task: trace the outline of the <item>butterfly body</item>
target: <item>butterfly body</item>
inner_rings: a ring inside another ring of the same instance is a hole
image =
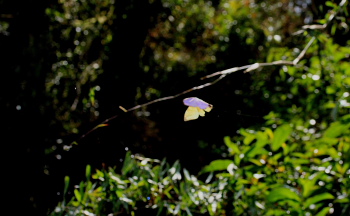
[[[200,116],[205,116],[205,111],[208,112],[210,112],[213,107],[212,105],[196,97],[191,97],[189,98],[185,98],[183,101],[184,105],[188,106],[184,116],[184,121],[194,120],[198,118]]]

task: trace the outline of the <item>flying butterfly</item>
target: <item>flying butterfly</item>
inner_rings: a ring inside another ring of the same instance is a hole
[[[184,121],[194,120],[198,118],[200,116],[205,116],[205,111],[208,112],[212,111],[213,105],[210,104],[196,97],[191,97],[189,98],[185,98],[183,101],[184,105],[188,106],[184,116]]]

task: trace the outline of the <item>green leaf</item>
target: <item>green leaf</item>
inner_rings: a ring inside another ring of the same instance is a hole
[[[332,86],[327,86],[326,89],[326,93],[329,94],[335,94],[336,93],[336,89]]]
[[[326,3],[325,4],[329,7],[334,8],[338,6],[334,3],[330,1],[326,1]]]
[[[94,88],[90,88],[89,95],[90,101],[92,106],[95,106],[95,86]]]
[[[267,199],[269,202],[274,203],[285,200],[294,200],[300,202],[300,197],[293,191],[287,188],[283,187],[278,187],[280,188],[275,188],[268,194]]]
[[[335,122],[330,125],[330,126],[324,133],[324,137],[326,137],[335,138],[339,136],[343,133],[347,131],[350,125],[350,124],[343,124],[339,122]]]
[[[281,147],[284,142],[288,139],[292,131],[292,129],[288,123],[277,128],[274,133],[274,137],[271,146],[272,150],[275,151]]]
[[[286,215],[286,211],[281,209],[268,209],[267,214],[266,212],[266,216],[284,216]]]
[[[325,176],[324,172],[320,172],[318,173],[313,175],[312,178],[299,178],[298,180],[300,183],[303,189],[302,192],[302,196],[305,197],[305,198],[310,196],[313,192],[319,188],[319,187],[316,183],[320,177],[321,178],[324,174]]]
[[[291,158],[291,162],[294,166],[304,164],[310,164],[310,160],[309,159]]]
[[[326,216],[328,213],[330,209],[330,207],[326,207],[324,208],[319,212],[315,215],[317,216]]]
[[[188,171],[186,170],[188,169],[183,169],[184,175],[186,180],[188,181],[192,181],[191,177]]]
[[[134,168],[136,163],[135,164],[135,160],[131,157],[131,153],[132,152],[128,151],[125,156],[124,163],[122,169],[122,174],[125,175]]]
[[[243,142],[245,145],[249,145],[256,137],[255,134],[250,133],[242,129],[241,128],[240,133],[245,137],[243,141]]]
[[[267,155],[269,152],[264,148],[260,147],[256,145],[254,147],[250,148],[250,149],[246,154],[247,158],[252,158],[256,156],[257,155]]]
[[[316,144],[321,144],[323,143],[329,146],[335,145],[339,143],[337,142],[339,142],[337,138],[323,137],[315,141]]]
[[[232,155],[236,154],[240,154],[240,151],[237,145],[238,144],[236,144],[232,142],[230,137],[229,136],[225,136],[224,138],[224,142],[226,145],[230,150],[230,154]]]
[[[64,181],[65,185],[64,183],[64,195],[67,193],[70,181],[70,177],[69,176],[65,176]]]
[[[202,169],[201,173],[209,172],[218,171],[226,170],[228,166],[232,163],[234,162],[231,160],[215,160],[210,163],[210,164],[206,166]]]
[[[248,160],[258,166],[262,166],[263,165],[260,160],[254,159],[250,159]]]
[[[332,25],[331,30],[331,34],[334,35],[335,35],[337,28],[337,26],[336,25]]]
[[[328,193],[324,193],[317,195],[307,199],[304,203],[304,208],[308,208],[311,204],[315,204],[321,201],[330,199],[334,199],[334,196],[332,194]]]
[[[86,167],[86,179],[89,180],[91,175],[91,167],[92,166],[88,165]]]
[[[81,195],[77,189],[75,189],[74,192],[76,198],[79,203],[81,200]]]
[[[124,195],[123,191],[119,190],[116,191],[117,197],[121,198],[119,197],[123,197],[123,193]]]
[[[264,148],[263,148],[268,142],[268,137],[267,133],[258,132],[256,135],[256,139],[257,139],[256,143],[249,149],[248,150],[245,154],[247,157],[248,158],[252,158],[256,156],[257,155],[267,155],[268,153],[268,151]]]
[[[350,199],[346,198],[340,198],[342,199],[337,198],[334,202],[335,203],[349,203],[350,201]]]

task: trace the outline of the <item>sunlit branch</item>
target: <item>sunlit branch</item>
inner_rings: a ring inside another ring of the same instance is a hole
[[[312,37],[308,44],[306,46],[303,50],[298,56],[297,58],[293,60],[293,65],[297,65],[297,64],[304,56],[306,52],[314,41],[315,39],[315,37]]]
[[[224,78],[229,74],[239,71],[241,71],[245,69],[244,73],[246,73],[257,69],[261,67],[280,65],[296,65],[304,56],[306,52],[311,45],[315,39],[315,37],[313,37],[299,55],[293,61],[289,61],[281,60],[268,63],[257,63],[249,65],[242,66],[240,67],[236,67],[214,73],[201,78],[202,79],[210,78],[216,76],[221,75],[216,80],[197,86],[193,87],[175,95],[160,98],[147,102],[143,104],[137,105],[128,109],[125,108],[121,106],[118,107],[125,113],[133,111],[150,105],[156,103],[176,98],[183,95],[193,91],[202,89],[209,86],[213,85]],[[80,137],[80,140],[95,130],[100,127],[107,126],[107,123],[114,119],[120,115],[115,115],[105,120],[95,127]]]
[[[121,106],[118,107],[125,113],[129,112],[160,102],[176,98],[183,95],[193,91],[202,89],[213,85],[224,78],[228,75],[232,73],[244,70],[244,73],[250,72],[259,68],[263,67],[281,65],[289,65],[296,66],[305,55],[307,51],[315,40],[315,37],[312,37],[308,43],[296,58],[292,61],[280,60],[272,62],[266,63],[256,63],[239,67],[235,67],[213,73],[208,75],[201,78],[201,80],[217,76],[220,76],[216,80],[197,86],[193,87],[175,95],[159,98],[127,109]],[[301,30],[300,30],[293,34],[298,34],[308,29],[325,29],[334,18],[341,9],[347,2],[347,0],[342,0],[339,5],[336,11],[332,10],[328,19],[326,23],[322,25],[304,25]],[[100,127],[108,126],[108,122],[118,117],[120,115],[115,115],[105,120],[89,131],[81,136],[79,140],[85,137],[89,134],[95,130]],[[74,144],[78,144],[75,140]]]
[[[342,0],[339,4],[337,8],[337,10],[332,10],[327,14],[330,14],[328,19],[327,22],[321,25],[322,24],[318,24],[306,25],[302,26],[302,29],[292,34],[295,35],[300,34],[304,32],[304,31],[309,29],[312,30],[316,30],[325,29],[331,22],[341,10],[344,5],[349,1],[345,0]]]
[[[256,63],[249,65],[242,66],[240,67],[236,67],[217,72],[214,73],[201,78],[201,79],[205,79],[220,75],[225,75],[246,69],[244,72],[245,73],[250,72],[257,69],[261,67],[271,66],[280,65],[292,65],[296,66],[298,63],[304,56],[306,52],[310,47],[313,42],[314,42],[315,38],[316,37],[312,37],[311,39],[305,47],[296,58],[292,61],[290,61],[280,60],[268,63]]]
[[[227,75],[223,74],[225,75],[222,75],[214,81],[210,82],[197,86],[193,87],[175,95],[156,99],[143,104],[138,105],[130,108],[128,109],[123,108],[125,107],[119,106],[120,109],[126,113],[127,112],[133,111],[150,105],[156,103],[167,100],[173,99],[193,91],[202,89],[209,86],[213,85],[225,77]],[[106,119],[95,127],[80,137],[80,139],[84,138],[85,137],[92,132],[101,127],[108,126],[108,124],[107,123],[114,119],[118,117],[120,115],[116,115]],[[77,142],[76,141],[71,144],[77,144]]]
[[[250,72],[257,69],[261,67],[280,65],[296,65],[304,56],[306,52],[309,48],[315,39],[313,36],[310,41],[302,51],[293,61],[289,61],[281,60],[268,63],[258,63],[237,67],[232,68],[217,72],[211,74],[201,78],[202,80],[216,76],[220,76],[216,80],[197,86],[193,87],[175,95],[163,97],[147,102],[143,104],[137,105],[128,109],[125,108],[121,106],[118,107],[125,113],[133,111],[150,105],[156,103],[176,98],[183,95],[193,91],[202,89],[209,86],[213,85],[224,78],[229,74],[240,71],[245,70],[244,73]],[[106,124],[120,115],[115,115],[105,120],[95,127],[80,137],[80,140],[98,128],[103,127],[108,125]]]

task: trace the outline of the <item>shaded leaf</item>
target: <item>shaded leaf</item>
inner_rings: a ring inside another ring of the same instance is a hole
[[[86,179],[89,180],[91,175],[91,167],[92,166],[88,165],[86,167],[86,173],[85,171],[86,175]]]

